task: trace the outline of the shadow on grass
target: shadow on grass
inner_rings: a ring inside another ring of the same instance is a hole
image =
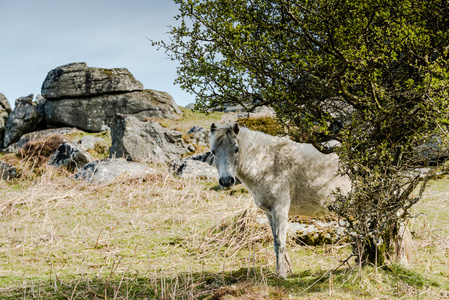
[[[182,273],[170,276],[157,272],[145,274],[116,274],[110,277],[103,278],[83,276],[62,278],[22,278],[6,277],[0,278],[3,288],[0,288],[0,299],[147,299],[223,299],[227,297],[245,297],[245,299],[283,299],[288,298],[290,293],[297,294],[313,284],[315,285],[306,292],[312,293],[326,289],[327,283],[327,278],[323,277],[324,273],[312,274],[308,271],[290,276],[287,280],[280,279],[276,275],[264,268],[243,268],[236,271],[213,273]]]
[[[416,288],[420,288],[425,286],[440,287],[445,288],[443,289],[449,290],[449,283],[444,283],[433,280],[425,277],[421,274],[397,264],[393,264],[385,268],[385,270],[390,273],[393,278],[395,282],[400,282],[405,283]]]
[[[281,279],[271,272],[264,268],[243,268],[235,271],[213,273],[203,272],[197,273],[189,272],[172,275],[166,275],[159,271],[151,272],[146,274],[132,273],[115,274],[104,278],[84,276],[60,278],[28,278],[0,277],[0,299],[230,299],[234,298],[255,299],[285,299],[291,297],[316,297],[330,290],[330,278],[333,286],[337,286],[354,297],[363,296],[363,290],[358,287],[356,282],[357,272],[352,269],[341,269],[334,272],[326,271],[312,272],[308,270],[291,275],[285,280]],[[393,266],[384,271],[390,273],[395,280],[419,288],[425,286],[439,287],[439,284],[398,266]]]

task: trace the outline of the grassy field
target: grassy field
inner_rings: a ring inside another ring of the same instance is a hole
[[[290,238],[288,246],[295,273],[286,280],[278,279],[274,271],[275,259],[271,235],[267,227],[256,222],[256,218],[264,216],[253,204],[250,194],[240,185],[228,191],[221,190],[215,182],[195,180],[188,181],[177,178],[160,165],[151,165],[158,172],[140,179],[118,180],[113,183],[97,186],[69,179],[69,173],[44,166],[39,172],[30,171],[20,179],[0,182],[0,299],[449,299],[449,176],[430,183],[423,200],[414,207],[415,213],[420,215],[411,221],[411,229],[415,239],[415,260],[413,265],[406,268],[395,264],[375,268],[367,267],[360,272],[352,259],[347,264],[339,262],[350,256],[350,247],[346,244],[324,245],[315,247],[295,244]],[[208,122],[219,120],[220,116],[208,116]]]

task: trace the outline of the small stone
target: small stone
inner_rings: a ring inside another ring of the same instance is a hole
[[[17,178],[18,176],[18,172],[16,167],[12,165],[6,163],[2,161],[0,161],[0,178],[4,180],[9,180],[13,178]]]

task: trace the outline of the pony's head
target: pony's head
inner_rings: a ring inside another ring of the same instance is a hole
[[[224,188],[229,188],[236,183],[236,173],[239,163],[239,146],[237,138],[240,129],[238,124],[236,123],[229,125],[217,125],[213,123],[210,129],[211,136],[210,137],[210,144],[211,150],[214,155],[214,159],[219,175],[219,184]]]

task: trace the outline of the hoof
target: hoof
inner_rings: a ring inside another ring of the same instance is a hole
[[[287,264],[286,264],[277,269],[277,273],[280,278],[285,279],[290,275],[292,274],[292,268]]]
[[[288,274],[284,272],[285,273],[278,273],[278,277],[285,280],[287,279]]]
[[[281,271],[277,272],[278,276],[283,279],[285,279],[290,275],[292,274],[291,270],[283,270],[285,271]]]
[[[287,253],[286,252],[283,258],[284,258],[278,265],[276,270],[279,277],[283,279],[286,279],[289,274],[290,276],[293,272],[292,269],[292,265],[289,257]]]

